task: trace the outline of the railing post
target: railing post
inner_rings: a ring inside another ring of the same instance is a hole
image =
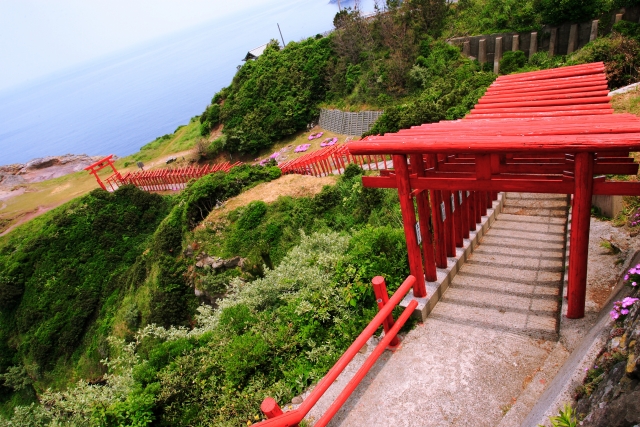
[[[283,414],[283,412],[275,400],[271,397],[267,397],[262,401],[260,408],[267,418],[268,419],[275,418]],[[290,427],[298,427],[298,424],[295,424]]]
[[[388,303],[389,299],[386,287],[385,279],[381,276],[377,276],[372,279],[372,283],[378,306],[380,310]],[[386,334],[390,331],[394,324],[395,323],[391,312],[388,317],[383,321],[383,328]],[[393,350],[399,346],[400,342],[397,336],[392,339],[389,345],[388,349]]]
[[[283,412],[275,400],[271,397],[267,397],[262,401],[260,408],[265,415],[268,419],[274,418],[283,414]]]

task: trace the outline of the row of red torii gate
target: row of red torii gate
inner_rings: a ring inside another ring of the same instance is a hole
[[[498,191],[572,194],[572,217],[568,274],[568,318],[584,317],[587,278],[586,274],[591,202],[592,195],[640,195],[640,181],[607,181],[606,175],[638,175],[638,165],[629,153],[640,150],[640,118],[630,114],[613,114],[603,62],[498,77],[472,111],[464,119],[423,125],[382,136],[373,136],[280,165],[284,173],[323,175],[343,170],[347,163],[355,162],[365,169],[372,169],[372,156],[380,175],[362,177],[364,186],[397,189],[400,201],[411,274],[417,278],[413,290],[414,297],[426,297],[426,281],[436,281],[437,268],[447,268],[447,257],[454,257],[457,249],[475,228],[498,195]],[[102,188],[107,189],[96,172],[110,166],[114,173],[106,181],[113,189],[124,184],[133,184],[150,191],[180,189],[191,179],[221,170],[227,171],[237,164],[227,164],[160,171],[138,172],[120,176],[110,156],[85,168],[96,177]],[[393,169],[388,169],[386,160],[391,155]]]

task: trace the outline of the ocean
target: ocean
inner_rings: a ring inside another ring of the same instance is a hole
[[[331,30],[333,18],[338,10],[337,2],[325,0],[275,0],[267,7],[257,8],[251,12],[212,21],[200,26],[46,77],[34,83],[0,92],[0,165],[26,162],[34,158],[52,155],[75,154],[102,155],[115,154],[121,157],[137,152],[142,146],[159,136],[174,132],[178,126],[188,123],[190,118],[202,113],[215,93],[229,84],[247,51],[266,43],[271,39],[280,39],[277,24],[281,27],[285,42],[295,41]],[[364,0],[359,3],[364,13],[374,11],[374,0]],[[341,6],[353,6],[353,1],[341,0]]]

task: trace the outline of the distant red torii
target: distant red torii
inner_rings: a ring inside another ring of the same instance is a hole
[[[90,174],[94,175],[98,183],[102,189],[107,190],[106,186],[105,186],[98,175],[98,171],[99,171],[107,167],[111,167],[113,171],[113,176],[117,177],[120,181],[122,178],[120,174],[115,167],[113,159],[113,154],[108,156],[84,168],[84,170],[88,170]]]

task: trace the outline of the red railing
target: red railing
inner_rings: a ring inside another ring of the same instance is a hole
[[[390,346],[398,346],[397,334],[402,327],[413,313],[418,304],[415,300],[411,301],[395,323],[391,315],[392,311],[414,285],[416,278],[409,275],[392,297],[385,301],[387,295],[386,286],[383,278],[379,276],[373,279],[374,288],[380,309],[379,312],[317,385],[310,394],[297,409],[284,413],[273,398],[267,398],[262,402],[261,409],[268,419],[255,425],[266,427],[294,427],[298,425],[334,382],[378,328],[383,324],[385,335],[354,376],[320,419],[315,423],[313,427],[325,427],[350,396],[383,352]]]

